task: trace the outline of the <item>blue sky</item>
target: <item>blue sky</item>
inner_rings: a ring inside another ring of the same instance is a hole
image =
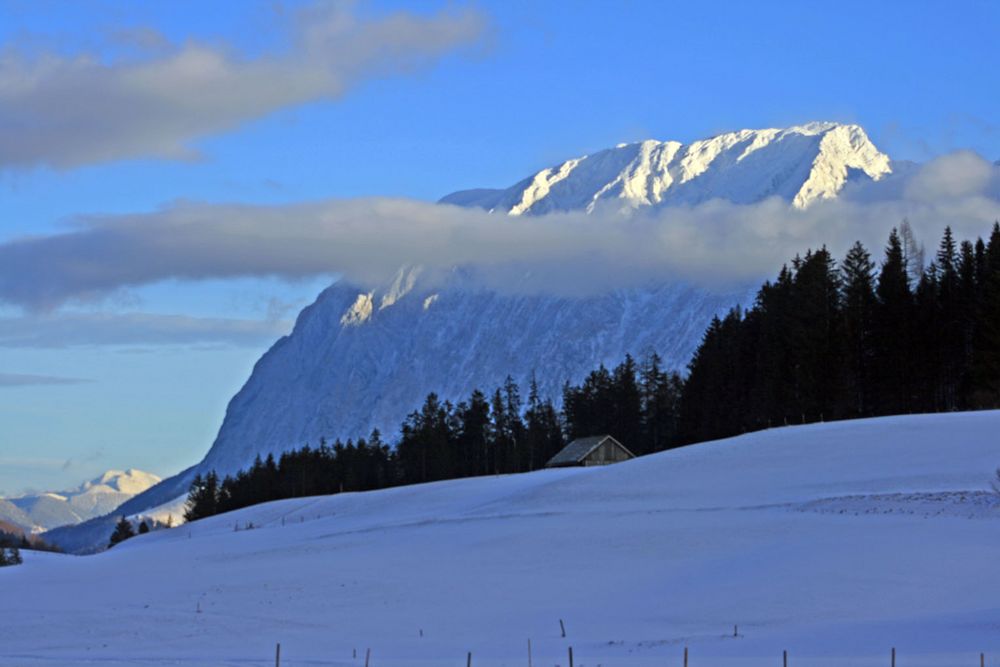
[[[430,200],[467,187],[505,185],[556,161],[626,141],[651,138],[687,141],[738,128],[783,126],[821,118],[862,124],[878,147],[896,159],[922,162],[956,149],[971,149],[992,160],[1000,158],[995,34],[1000,24],[1000,4],[993,2],[844,2],[829,4],[780,2],[366,2],[333,7],[354,22],[352,47],[296,51],[297,16],[317,8],[308,2],[78,2],[0,0],[0,78],[15,78],[49,58],[70,61],[86,54],[112,70],[136,61],[157,61],[194,43],[226,55],[234,69],[257,58],[355,59],[336,82],[309,94],[269,98],[260,113],[231,109],[179,141],[188,153],[180,156],[125,140],[111,158],[92,147],[68,155],[58,133],[45,149],[18,148],[15,126],[31,117],[15,98],[0,97],[0,145],[25,151],[17,161],[0,155],[0,243],[68,230],[80,216],[153,212],[178,201],[272,204],[385,195]],[[316,276],[292,283],[268,277],[175,281],[139,286],[34,313],[0,301],[0,493],[71,486],[108,468],[139,467],[165,476],[197,461],[208,448],[229,400],[267,346],[332,277]],[[386,61],[362,62],[357,54],[385,33],[363,31],[397,11],[424,20]],[[128,126],[130,110],[110,100],[73,133],[106,132],[106,146],[117,147],[117,128]],[[40,114],[65,121],[51,106],[88,98],[87,78],[51,92]],[[3,334],[16,319],[20,338]],[[247,106],[260,102],[250,91]]]

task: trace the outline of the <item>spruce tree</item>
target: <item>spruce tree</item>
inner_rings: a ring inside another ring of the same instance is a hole
[[[862,416],[870,414],[873,408],[872,397],[874,380],[872,370],[875,351],[873,336],[874,332],[874,313],[876,305],[875,288],[875,265],[865,247],[858,241],[850,249],[841,266],[843,314],[843,329],[845,341],[846,368],[845,379],[846,396],[845,415]]]
[[[909,411],[912,393],[910,368],[911,362],[911,321],[913,310],[913,296],[910,290],[907,264],[898,232],[893,228],[889,238],[876,289],[877,300],[873,320],[873,340],[876,352],[875,377],[879,403],[884,414],[897,414]]]
[[[607,432],[628,448],[638,453],[648,453],[641,438],[642,406],[642,397],[637,378],[637,367],[631,355],[626,354],[625,359],[613,370],[611,391],[613,409],[610,422]]]
[[[123,515],[117,523],[115,529],[110,538],[108,548],[114,547],[117,544],[130,538],[135,536],[135,533],[130,522]]]
[[[985,246],[982,263],[980,269],[979,296],[974,315],[975,320],[970,377],[970,401],[973,408],[993,408],[1000,407],[1000,223],[995,223],[988,241]]]

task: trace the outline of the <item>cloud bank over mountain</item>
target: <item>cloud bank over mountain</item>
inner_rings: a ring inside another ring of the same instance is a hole
[[[944,226],[951,225],[960,239],[983,234],[1000,215],[1000,168],[972,153],[958,152],[906,169],[877,182],[849,183],[837,199],[819,201],[802,211],[775,197],[753,204],[738,204],[716,199],[689,206],[682,205],[624,212],[613,206],[595,208],[591,213],[571,212],[519,217],[500,216],[480,210],[401,199],[371,198],[270,206],[181,202],[147,214],[82,217],[65,233],[12,240],[0,245],[0,300],[30,310],[52,309],[70,301],[100,299],[121,289],[164,281],[270,276],[292,279],[335,273],[362,285],[382,284],[403,265],[421,264],[431,273],[465,265],[485,287],[506,291],[571,295],[592,294],[664,279],[679,279],[709,287],[723,287],[772,275],[782,263],[799,252],[825,245],[839,256],[857,239],[877,254],[890,228],[907,219],[926,243],[935,244]]]
[[[427,65],[456,48],[479,40],[485,29],[486,19],[476,11],[448,11],[426,17],[402,11],[376,18],[359,18],[349,4],[321,2],[293,14],[290,27],[274,21],[277,35],[286,27],[291,36],[287,47],[260,54],[242,54],[230,45],[192,41],[174,45],[153,29],[134,30],[129,37],[138,54],[111,60],[103,52],[68,56],[51,50],[40,54],[13,47],[0,51],[0,138],[0,168],[24,168],[44,165],[60,169],[129,158],[191,159],[198,155],[193,143],[202,137],[226,131],[284,108],[337,98],[365,79],[411,71]]]
[[[179,314],[161,314],[137,312],[111,313],[60,312],[16,317],[0,317],[0,348],[33,349],[61,349],[85,346],[188,345],[205,344],[255,348],[266,345],[290,330],[292,322],[284,319],[252,319],[197,317]],[[17,383],[14,375],[6,384],[41,384],[45,377],[33,382],[27,381],[36,376],[23,376],[23,382]],[[0,373],[0,386],[5,386],[4,375]]]

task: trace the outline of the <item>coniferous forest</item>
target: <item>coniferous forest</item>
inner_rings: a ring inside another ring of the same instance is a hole
[[[455,406],[432,393],[402,424],[396,447],[390,447],[376,430],[367,439],[312,446],[257,460],[252,467],[222,481],[214,472],[196,478],[191,488],[186,519],[193,520],[270,500],[538,469],[571,439],[608,432],[638,455],[775,426],[905,413],[1000,407],[1000,225],[994,224],[989,240],[957,241],[948,227],[930,263],[906,222],[891,234],[879,260],[857,242],[839,264],[825,248],[797,257],[761,288],[751,309],[736,308],[711,322],[684,378],[666,370],[653,350],[638,362],[629,355],[612,370],[601,365],[577,385],[564,385],[561,411],[531,381],[526,399],[510,376],[490,396],[478,390]]]

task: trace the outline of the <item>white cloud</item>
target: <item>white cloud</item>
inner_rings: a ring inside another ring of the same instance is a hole
[[[279,52],[250,57],[224,47],[191,41],[171,47],[153,30],[135,30],[124,37],[139,47],[139,54],[109,63],[97,53],[69,57],[49,52],[36,57],[10,47],[0,55],[0,169],[44,165],[62,168],[135,157],[183,159],[197,155],[193,141],[284,108],[337,97],[365,78],[408,71],[426,64],[461,45],[475,42],[483,33],[485,20],[475,11],[444,12],[428,18],[401,12],[375,19],[359,19],[345,3],[320,3],[297,14],[293,20],[291,45]]]
[[[86,383],[91,381],[83,379],[42,375],[21,374],[7,373],[0,372],[0,388],[9,387],[37,386],[54,385],[68,385]]]
[[[373,198],[275,206],[180,203],[149,214],[84,218],[67,233],[0,243],[0,300],[34,310],[56,307],[70,300],[100,299],[117,290],[171,279],[196,280],[269,275],[289,279],[336,273],[364,285],[384,282],[403,264],[420,264],[445,272],[455,265],[469,266],[485,286],[498,289],[569,294],[590,293],[657,280],[681,279],[709,286],[726,286],[771,276],[793,255],[825,244],[838,257],[857,239],[879,255],[890,228],[906,218],[929,246],[935,244],[944,226],[951,225],[959,239],[984,234],[1000,215],[1000,168],[965,153],[940,158],[897,182],[880,183],[798,211],[777,198],[746,206],[717,200],[694,206],[642,211],[627,217],[616,211],[509,218],[469,209],[406,200]],[[917,185],[934,173],[976,173],[975,186]]]
[[[257,347],[268,345],[291,330],[292,322],[282,319],[253,320],[249,319],[195,317],[183,315],[165,315],[145,313],[55,313],[0,318],[0,348],[62,348],[86,346],[198,345],[211,344]],[[0,374],[0,387],[4,377]]]

